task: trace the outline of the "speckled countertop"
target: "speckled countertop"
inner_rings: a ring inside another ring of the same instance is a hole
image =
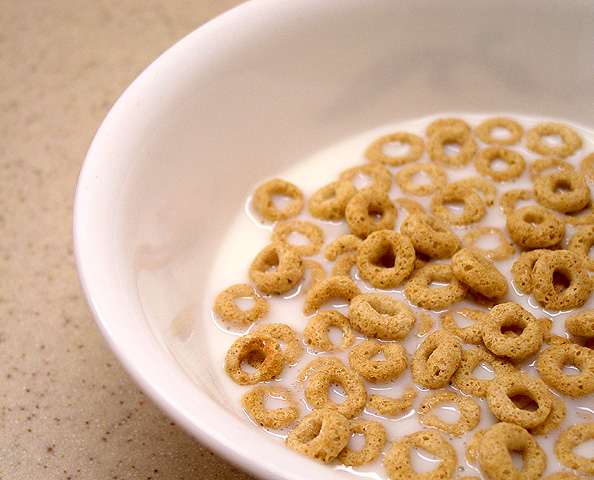
[[[246,480],[253,478],[222,461],[175,425],[139,390],[108,349],[88,309],[77,278],[72,249],[71,215],[77,178],[89,143],[103,118],[129,83],[154,59],[176,41],[211,18],[237,5],[241,0],[5,0],[0,2],[0,429],[0,480],[91,479],[217,479]]]

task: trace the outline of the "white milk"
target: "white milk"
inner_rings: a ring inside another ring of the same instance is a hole
[[[202,341],[201,346],[207,345],[209,355],[215,364],[220,365],[221,384],[226,394],[240,411],[240,398],[251,387],[239,387],[225,376],[223,366],[226,351],[236,337],[250,330],[230,327],[222,323],[208,310],[217,294],[227,286],[237,283],[249,283],[247,272],[253,257],[269,242],[272,225],[260,222],[252,213],[247,200],[245,210],[239,213],[219,251],[208,284],[204,315],[213,318],[211,328],[206,328],[207,341]],[[389,125],[360,135],[328,148],[302,161],[278,176],[300,187],[307,199],[319,188],[337,179],[339,172],[356,165],[365,164],[364,150],[376,137],[398,131],[405,131],[424,136],[425,126],[437,116],[394,125]],[[591,395],[584,399],[573,400],[566,398],[567,415],[561,427],[544,436],[535,437],[548,455],[547,474],[561,470],[551,447],[561,431],[574,424],[594,420],[594,405]],[[282,298],[269,298],[270,312],[261,323],[276,322],[286,323],[301,333],[308,320],[302,312],[304,293],[298,287]],[[528,167],[519,179],[495,184],[499,190],[496,201],[481,221],[468,227],[451,227],[461,238],[465,232],[478,226],[494,226],[504,228],[504,217],[498,205],[499,198],[504,191],[514,188],[531,188]],[[448,438],[458,451],[458,470],[456,476],[481,475],[478,465],[465,462],[465,447],[473,433],[494,423],[496,418],[490,413],[485,399],[476,399],[481,406],[481,425],[461,439]],[[406,434],[424,428],[419,424],[417,413],[414,409],[399,418],[383,418],[366,409],[362,417],[379,420],[386,426],[390,442]],[[564,336],[564,320],[569,312],[545,312],[532,297],[517,293],[510,280],[510,291],[506,300],[519,303],[538,317],[551,317],[554,323],[551,331]],[[368,394],[381,393],[398,398],[406,386],[414,385],[408,371],[388,384],[368,385]],[[274,382],[294,389],[297,396],[302,398],[302,392],[294,386],[295,374],[306,364],[320,353],[306,347],[306,353],[298,365],[285,368],[280,378]],[[314,221],[323,227],[328,242],[349,230],[343,222],[321,222],[310,217],[304,207],[304,212],[297,218]],[[574,126],[583,139],[583,147],[566,160],[578,166],[579,160],[594,149],[594,132]],[[357,468],[357,477],[387,478],[380,459],[373,464]],[[448,181],[470,176],[479,176],[472,163],[462,170],[447,169]],[[411,357],[422,338],[416,335],[418,323],[402,342]],[[523,139],[520,145],[509,147],[523,154],[527,164],[541,156],[527,150]],[[511,259],[494,262],[498,269],[509,277],[512,263],[517,257],[518,249]],[[511,115],[527,129],[544,120]],[[531,375],[538,376],[534,369],[535,357],[523,363],[522,369]],[[463,115],[464,119],[473,127],[488,116]],[[332,264],[320,254],[310,258],[319,261],[330,275]],[[421,472],[432,468],[429,460],[413,459]],[[405,196],[394,180],[390,195],[392,199]],[[389,293],[407,304],[402,285]],[[444,418],[456,418],[457,412],[442,408],[438,414]],[[415,408],[428,391],[416,386],[418,394],[414,404]],[[266,431],[282,442],[288,431]],[[434,329],[441,328],[438,312],[429,312],[434,322]],[[427,207],[430,197],[410,197]],[[396,230],[407,215],[400,207]],[[362,291],[374,291],[369,285],[357,278]],[[302,417],[309,411],[309,407],[301,400]],[[335,309],[347,314],[347,305],[335,305]],[[569,239],[575,229],[568,225],[565,242]],[[347,352],[332,353],[347,362]],[[592,298],[584,308],[594,308]],[[487,146],[476,140],[480,149]],[[420,161],[429,161],[425,153]],[[483,371],[484,378],[489,378],[489,372]],[[458,304],[451,308],[456,309],[464,305]],[[358,335],[357,343],[365,338]],[[393,173],[399,168],[389,167]],[[411,306],[415,312],[422,310]]]

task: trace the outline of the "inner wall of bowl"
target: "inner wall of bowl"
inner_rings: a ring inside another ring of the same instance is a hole
[[[218,244],[255,183],[269,177],[318,150],[353,135],[384,125],[442,112],[511,112],[565,119],[593,127],[591,107],[594,88],[594,9],[586,3],[574,2],[572,11],[564,11],[565,2],[419,2],[415,1],[275,2],[246,3],[240,15],[230,16],[225,28],[209,27],[208,38],[199,30],[153,66],[142,90],[158,92],[155,98],[144,99],[159,106],[154,117],[146,119],[145,135],[129,155],[130,168],[117,205],[115,251],[122,253],[117,262],[123,291],[148,320],[156,336],[197,384],[221,404],[227,402],[216,381],[221,367],[193,350],[190,356],[186,344],[199,338],[203,322],[210,322],[210,318],[201,318],[204,288]],[[167,92],[167,102],[159,98],[161,75],[170,74],[175,65],[178,88]],[[244,21],[257,13],[258,22]],[[186,60],[180,70],[179,58]]]

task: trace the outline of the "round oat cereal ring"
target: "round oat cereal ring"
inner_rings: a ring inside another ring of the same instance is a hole
[[[308,203],[308,211],[313,217],[325,220],[340,220],[344,217],[346,206],[350,199],[357,193],[357,188],[350,180],[332,182],[318,189],[311,197]]]
[[[434,431],[428,430],[422,430],[400,438],[393,443],[390,449],[386,454],[384,460],[384,466],[388,474],[389,480],[448,480],[452,478],[455,472],[457,463],[457,456],[456,451],[452,445],[440,434]],[[426,450],[441,460],[437,467],[422,473],[416,471],[411,462],[411,452],[416,448]]]
[[[462,351],[461,363],[452,377],[452,381],[461,392],[479,397],[486,397],[489,385],[492,380],[488,379],[477,378],[473,373],[477,366],[482,363],[486,365],[497,375],[509,374],[515,372],[515,367],[512,362],[503,358],[499,357],[482,347],[476,347]]]
[[[403,392],[400,398],[389,397],[378,394],[374,394],[369,397],[368,405],[371,410],[377,411],[381,415],[393,417],[400,415],[412,409],[413,403],[417,395],[417,391],[412,387],[406,387]]]
[[[503,260],[509,258],[515,253],[515,249],[513,245],[506,237],[504,233],[501,229],[496,227],[483,226],[481,227],[477,227],[465,233],[462,239],[462,245],[466,248],[472,247],[473,249],[489,259],[494,260]],[[492,248],[479,248],[477,245],[480,239],[489,236],[495,237],[498,243],[496,247]]]
[[[520,373],[499,374],[489,382],[486,396],[490,411],[501,421],[515,424],[527,429],[535,427],[543,423],[551,411],[553,401],[551,392],[543,381],[534,377]],[[521,408],[513,402],[513,398],[520,395],[528,397],[535,403],[537,408],[533,410]]]
[[[460,168],[468,164],[477,152],[477,145],[469,130],[464,127],[455,125],[439,128],[432,132],[427,141],[427,153],[430,159],[434,162],[454,168]],[[450,154],[449,147],[456,144],[458,148],[452,148],[454,154]]]
[[[393,166],[398,166],[417,161],[421,157],[424,147],[424,142],[422,138],[414,134],[406,132],[396,132],[391,134],[385,135],[378,138],[369,145],[365,153],[365,157],[372,162],[377,162]],[[386,153],[386,147],[390,144],[394,144],[407,147],[406,153],[399,155],[390,155]]]
[[[527,294],[532,293],[532,273],[534,265],[541,254],[548,251],[544,249],[537,249],[529,251],[522,252],[513,264],[511,270],[513,281],[515,285],[522,293]]]
[[[594,153],[590,153],[590,154],[584,157],[580,162],[579,166],[581,171],[586,177],[592,181],[594,181]]]
[[[451,225],[458,226],[468,225],[477,222],[483,218],[486,213],[486,208],[484,203],[480,196],[472,189],[453,184],[449,184],[442,189],[437,191],[431,198],[430,203],[430,211],[437,217]],[[447,205],[458,205],[462,203],[464,207],[461,213],[455,213],[449,210]]]
[[[475,134],[482,142],[493,145],[498,145],[507,146],[517,144],[521,139],[524,132],[523,127],[516,121],[510,118],[504,117],[494,117],[485,120],[475,127],[474,132]],[[494,135],[494,133],[504,133],[503,135],[499,134]]]
[[[409,238],[415,250],[431,258],[440,259],[450,258],[454,253],[460,249],[461,244],[458,238],[444,222],[434,217],[424,213],[412,213],[401,223],[400,232]]]
[[[588,225],[592,225],[594,222],[594,201],[590,199],[587,205],[582,210],[575,212],[568,213],[564,214],[564,218],[565,222],[575,227],[578,227]]]
[[[258,186],[254,192],[252,199],[253,206],[257,213],[264,219],[272,222],[286,220],[299,214],[303,208],[304,203],[302,191],[296,186],[289,182],[279,179],[273,179]],[[280,211],[275,204],[275,197],[283,197],[290,200]]]
[[[357,285],[350,277],[333,275],[325,278],[316,283],[306,294],[303,312],[307,315],[314,313],[327,301],[333,299],[342,299],[349,303],[354,298],[361,293]]]
[[[451,268],[455,277],[474,291],[488,298],[500,298],[507,294],[508,290],[508,285],[505,276],[500,273],[493,263],[479,252],[471,248],[463,248],[454,255],[451,260]]]
[[[594,270],[594,259],[589,256],[590,252],[594,244],[594,225],[590,225],[581,228],[574,233],[568,242],[567,249],[577,256],[578,256],[581,262],[590,270]]]
[[[479,464],[484,473],[493,480],[536,480],[544,473],[547,461],[546,455],[538,443],[527,430],[515,424],[504,422],[500,422],[488,428],[481,437],[478,452]],[[523,461],[522,469],[518,469],[513,462],[511,456],[512,452],[520,454]]]
[[[503,193],[500,198],[500,207],[505,216],[509,215],[515,211],[517,203],[522,200],[524,201],[532,199],[532,191],[525,189],[512,189]]]
[[[565,325],[566,331],[572,335],[580,337],[588,337],[586,338],[594,337],[594,309],[589,309],[587,310],[583,310],[572,313],[565,321]]]
[[[553,402],[549,414],[543,422],[535,427],[527,429],[532,435],[545,435],[558,427],[564,421],[566,414],[566,408],[565,401],[561,398],[555,395],[552,395]]]
[[[236,284],[226,288],[218,294],[215,300],[213,308],[214,312],[223,320],[234,325],[248,325],[260,320],[269,312],[269,306],[266,300],[259,296],[251,286],[247,284]],[[251,308],[243,310],[239,306],[235,301],[240,298],[249,299],[253,304]]]
[[[429,389],[438,389],[443,387],[448,384],[452,376],[460,364],[462,352],[461,344],[457,337],[451,333],[444,330],[437,330],[428,335],[415,352],[411,360],[411,370],[413,381],[417,384]]]
[[[543,340],[543,330],[540,323],[532,314],[516,303],[509,302],[496,305],[491,309],[482,325],[482,335],[484,344],[487,349],[496,355],[514,360],[523,360],[533,355],[539,350]]]
[[[372,293],[364,293],[358,296],[354,297],[349,306],[349,317],[352,327],[357,331],[371,338],[375,338],[383,340],[395,340],[405,338],[408,333],[414,324],[416,319],[411,309],[404,303],[389,295],[377,292]]]
[[[553,212],[539,205],[529,205],[518,209],[508,215],[506,223],[507,230],[511,238],[520,246],[532,249],[545,248],[555,245],[561,241],[565,234],[565,224],[562,218]]]
[[[502,182],[512,180],[521,176],[526,167],[526,162],[523,156],[518,152],[499,146],[493,146],[483,150],[475,157],[475,168],[481,175],[490,177],[493,181]],[[499,169],[493,168],[493,164],[498,161],[503,162],[508,166],[504,169]]]
[[[427,334],[433,329],[433,320],[431,316],[426,312],[419,312],[419,323],[418,328],[416,334],[419,337],[425,336]]]
[[[564,160],[559,159],[554,157],[547,157],[534,160],[530,165],[530,176],[532,180],[533,180],[539,176],[544,172],[548,170],[554,169],[559,170],[575,170],[574,165]]]
[[[590,200],[590,189],[587,183],[586,178],[583,174],[570,170],[561,170],[544,174],[536,178],[533,183],[533,193],[535,200],[543,206],[562,213],[569,213],[578,211],[587,206]]]
[[[341,451],[337,458],[338,461],[347,466],[361,466],[373,462],[380,454],[387,440],[387,433],[385,427],[380,423],[376,421],[363,419],[356,419],[349,422],[350,432],[351,435],[357,434],[364,436],[365,442],[362,448],[357,450],[352,449],[347,446]]]
[[[449,311],[444,312],[440,317],[442,328],[454,334],[466,343],[471,344],[478,345],[482,344],[482,322],[487,318],[487,313],[481,310],[465,308],[456,312],[457,313],[475,322],[465,327],[459,327],[459,326],[454,319],[453,312]]]
[[[571,155],[582,146],[582,140],[575,130],[564,124],[552,122],[545,122],[535,126],[528,131],[526,137],[527,148],[540,155],[565,158]],[[544,141],[545,137],[557,137],[561,139],[561,143],[557,145]]]
[[[241,402],[245,411],[252,420],[263,428],[280,429],[296,421],[299,415],[299,408],[297,402],[293,399],[291,391],[286,388],[280,386],[264,385],[258,385],[243,395]],[[282,407],[271,409],[265,405],[265,399],[268,397],[283,401],[286,405]]]
[[[484,202],[488,206],[492,206],[497,195],[497,187],[489,180],[483,177],[474,176],[472,177],[466,177],[449,184],[449,185],[454,187],[469,188],[481,194]]]
[[[309,277],[308,281],[304,283],[303,290],[301,291],[306,292],[310,290],[316,283],[323,279],[327,276],[326,272],[320,263],[314,260],[310,259],[303,259],[303,263],[305,270],[305,275]]]
[[[409,302],[416,306],[431,310],[442,310],[460,301],[466,296],[467,288],[455,275],[452,268],[449,264],[428,264],[413,272],[410,278],[405,285],[404,293]],[[444,285],[432,287],[434,283]]]
[[[315,410],[303,418],[293,430],[287,435],[286,442],[287,447],[295,451],[323,462],[328,463],[335,459],[346,446],[350,436],[350,432],[348,420],[344,416],[337,412],[327,408]]]
[[[290,220],[285,222],[277,224],[272,231],[271,243],[283,243],[293,247],[298,254],[302,256],[309,256],[317,254],[321,249],[324,242],[324,237],[322,229],[317,225],[311,222],[296,220]],[[289,240],[290,235],[297,233],[308,239],[308,244],[292,244]]]
[[[339,181],[350,181],[354,184],[356,184],[358,178],[366,179],[368,184],[366,188],[372,188],[381,191],[386,192],[390,189],[392,180],[391,173],[386,166],[378,162],[373,162],[353,167],[343,171],[339,175]]]
[[[286,364],[292,365],[296,363],[303,353],[303,346],[299,335],[288,325],[281,323],[266,323],[259,326],[250,332],[251,334],[258,335],[264,335],[269,336],[276,340],[281,346],[283,353],[283,359]]]
[[[395,378],[406,370],[408,362],[407,353],[404,347],[398,343],[385,343],[374,340],[367,340],[353,347],[349,353],[349,366],[367,381],[372,383],[385,382]],[[373,357],[379,354],[383,355],[384,359],[380,360],[373,360]]]
[[[406,197],[401,197],[396,199],[395,200],[395,204],[396,203],[405,210],[408,214],[421,213],[425,213],[425,208],[418,202]]]
[[[324,251],[324,255],[327,260],[333,261],[343,254],[351,252],[356,252],[362,241],[361,237],[351,234],[345,234],[339,236],[328,244],[327,245]]]
[[[449,391],[441,391],[427,394],[421,402],[418,409],[419,421],[423,425],[435,428],[454,437],[461,437],[476,427],[480,420],[480,408],[476,401],[471,398]],[[434,408],[443,403],[452,403],[456,405],[459,413],[459,418],[457,422],[453,423],[447,422],[437,416],[433,411]]]
[[[349,322],[349,319],[336,310],[325,310],[318,313],[309,320],[304,329],[305,342],[322,351],[329,352],[344,350],[354,343],[355,336]],[[339,329],[342,333],[342,338],[341,342],[338,346],[329,339],[329,330],[333,327]]]
[[[591,282],[585,267],[578,257],[566,250],[546,251],[539,256],[534,265],[532,276],[534,298],[545,308],[553,310],[569,310],[583,306],[589,297],[591,289]]]
[[[396,207],[385,192],[371,188],[367,188],[354,195],[348,203],[345,212],[345,219],[352,233],[362,238],[366,237],[375,231],[387,229],[389,230],[395,227],[398,212]]]
[[[429,138],[439,130],[445,128],[453,128],[451,127],[462,129],[466,133],[470,134],[472,130],[468,123],[460,118],[450,117],[446,117],[442,118],[438,118],[434,120],[426,127],[425,134]]]
[[[536,365],[537,371],[545,383],[555,390],[565,395],[572,397],[582,397],[594,391],[594,351],[590,349],[572,343],[568,344],[557,345],[549,347],[542,352],[538,358]],[[570,366],[575,368],[580,372],[577,374],[568,374],[564,372],[564,366]]]
[[[329,364],[312,373],[307,382],[304,392],[304,397],[310,406],[317,409],[328,408],[336,411],[349,420],[359,415],[363,410],[367,401],[367,394],[365,386],[361,378],[355,371],[338,364]],[[341,403],[337,403],[330,399],[329,394],[329,390],[334,385],[339,385],[344,391],[346,398]]]
[[[338,357],[332,356],[318,356],[312,360],[302,369],[301,369],[296,378],[295,385],[300,388],[304,386],[305,383],[310,376],[317,371],[330,366],[330,367],[345,368],[344,363]]]
[[[227,352],[225,358],[225,370],[228,376],[239,385],[251,385],[272,379],[280,374],[284,365],[283,353],[278,341],[267,335],[262,335],[246,334],[236,339]],[[249,373],[242,369],[242,365],[246,362],[250,355],[255,353],[263,356],[263,359],[255,372]]]
[[[332,273],[334,275],[340,275],[351,276],[351,271],[354,266],[356,266],[357,254],[355,253],[348,253],[340,256],[335,262],[333,266]]]
[[[395,178],[397,183],[403,192],[411,195],[420,196],[426,196],[432,194],[439,188],[444,187],[447,183],[447,176],[445,170],[439,165],[427,162],[408,164],[403,167],[396,173]],[[431,181],[428,183],[414,183],[413,178],[419,174],[426,175]]]
[[[302,258],[291,246],[279,242],[266,245],[256,256],[249,267],[248,274],[250,279],[262,292],[272,295],[280,295],[285,293],[294,288],[300,282],[304,275],[305,271]]]
[[[415,250],[410,240],[403,234],[390,230],[379,230],[369,235],[360,245],[357,252],[357,268],[362,279],[367,281],[374,287],[380,289],[390,289],[399,286],[403,281],[413,271],[415,260]]]
[[[594,422],[588,422],[571,426],[560,435],[555,444],[554,449],[555,453],[561,464],[578,472],[590,475],[594,475],[594,458],[580,455],[574,452],[573,449],[584,442],[594,439]]]

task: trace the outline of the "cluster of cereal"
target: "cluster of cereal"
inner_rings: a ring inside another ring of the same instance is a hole
[[[579,309],[588,301],[593,285],[587,270],[594,270],[594,261],[588,255],[594,241],[594,213],[586,213],[592,204],[587,178],[593,179],[594,154],[583,158],[579,172],[565,159],[580,148],[582,141],[572,128],[556,123],[540,123],[525,133],[520,123],[508,118],[490,118],[473,129],[462,119],[440,119],[427,126],[425,139],[410,133],[396,133],[379,138],[365,151],[368,163],[342,171],[337,180],[317,190],[306,203],[310,216],[323,222],[345,222],[350,231],[326,242],[322,228],[314,222],[294,219],[305,208],[304,194],[293,184],[276,178],[257,187],[252,199],[254,209],[264,220],[275,222],[270,243],[256,255],[247,273],[252,284],[233,284],[218,295],[213,310],[222,320],[235,325],[250,325],[263,319],[269,310],[266,296],[282,296],[300,286],[305,293],[303,313],[309,320],[301,333],[282,323],[263,323],[235,340],[226,354],[225,371],[239,385],[257,385],[243,396],[243,407],[254,421],[265,428],[278,429],[295,425],[285,439],[288,447],[325,462],[337,461],[350,466],[360,466],[378,459],[388,440],[382,423],[359,417],[366,408],[385,416],[395,416],[411,409],[418,391],[408,386],[400,398],[367,393],[365,382],[374,384],[392,381],[409,368],[415,385],[431,390],[418,405],[419,423],[458,438],[477,428],[481,414],[476,398],[484,398],[499,423],[475,433],[468,451],[469,459],[474,455],[485,475],[495,480],[540,478],[548,460],[535,437],[557,429],[565,418],[566,406],[561,396],[584,397],[594,390],[594,310],[577,311],[566,319],[567,337],[551,334],[552,319],[536,317],[519,304],[506,300],[509,284],[494,262],[514,258],[512,273],[515,287],[550,311]],[[456,449],[436,430],[423,430],[394,440],[382,461],[390,479],[448,479],[454,476],[457,463]],[[572,448],[594,437],[594,423],[582,423],[564,430],[554,446],[559,463],[578,472],[594,475],[594,459],[575,454]],[[299,372],[297,384],[304,387],[304,399],[312,411],[302,418],[292,390],[269,382],[302,356],[304,343],[326,353],[348,350],[348,366],[336,356],[318,356]],[[442,460],[438,467],[422,475],[414,470],[409,456],[412,448],[423,448]],[[490,225],[467,229],[483,219],[499,194],[496,183],[509,185],[497,202],[506,219],[505,230]],[[425,337],[410,359],[401,341],[406,338],[418,317]],[[455,402],[461,419],[448,424],[432,412],[437,405]],[[457,311],[475,322],[462,328],[447,309],[462,301],[473,301],[476,307]],[[428,208],[408,197],[392,200],[389,195],[393,177],[406,195],[429,198]],[[473,163],[478,175],[448,182],[448,169],[459,169]],[[511,148],[524,138],[528,149],[543,157],[528,165],[521,153]],[[532,189],[508,188],[528,167],[532,182]],[[489,381],[472,374],[481,362],[489,365],[497,376]],[[348,303],[348,315],[322,307],[336,297]],[[475,243],[485,235],[496,235],[500,245],[491,249],[480,249]],[[391,142],[408,146],[405,155],[389,156],[384,147]],[[330,399],[329,388],[339,384],[347,398],[339,404]],[[522,362],[534,357],[539,378],[521,371]],[[356,451],[347,445],[352,434],[364,435],[365,445]],[[334,262],[331,275],[312,257],[322,251],[326,261]],[[441,329],[432,331],[431,316],[423,310],[440,311]],[[332,326],[342,331],[342,342],[337,346],[327,335]],[[308,239],[305,245],[292,245],[288,239],[295,231]],[[358,189],[353,180],[359,174],[371,179],[371,185]],[[266,407],[267,396],[283,400],[287,405],[277,408]],[[509,452],[521,452],[523,468],[515,467]],[[413,177],[420,171],[431,179],[431,183],[413,183]],[[389,293],[401,286],[409,305]],[[237,298],[251,298],[252,308],[238,308]],[[396,230],[398,206],[408,214]],[[567,224],[576,230],[564,247]],[[544,138],[557,135],[562,141],[553,146]],[[568,364],[580,371],[570,376],[563,369]],[[537,202],[517,209],[517,202],[530,200]],[[496,128],[506,130],[507,137],[494,136]],[[280,195],[287,200],[281,209],[275,199]],[[563,473],[554,478],[577,478],[575,474]],[[489,146],[479,151],[476,138]],[[461,212],[448,207],[460,203]],[[365,336],[358,344],[356,332]],[[457,391],[443,389],[452,384]]]

